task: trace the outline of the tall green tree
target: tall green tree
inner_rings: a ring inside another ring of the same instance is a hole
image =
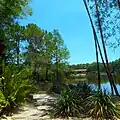
[[[12,62],[18,65],[18,67],[21,61],[22,63],[22,55],[21,57],[22,53],[22,49],[23,45],[22,47],[22,41],[23,43],[25,39],[24,34],[25,27],[20,25],[17,23],[16,24],[12,24],[10,28],[9,26],[8,30],[7,28],[5,32],[6,33],[5,46],[6,46],[5,53],[7,58],[6,61],[8,62]]]
[[[15,18],[16,19],[22,18],[28,15],[31,15],[32,12],[29,6],[28,7],[29,0],[28,1],[24,0],[1,0],[0,3],[0,25],[7,24],[11,24],[9,23],[14,22]]]
[[[48,75],[49,77],[48,73],[49,75],[49,69],[50,71],[52,67],[52,63],[53,53],[52,55],[53,51],[53,45],[54,47],[52,40],[53,40],[53,36],[51,32],[49,32],[45,31],[44,42],[44,54],[46,62],[45,63],[46,72],[45,73],[45,80],[48,81]]]
[[[57,90],[58,93],[60,89],[61,80],[59,79],[60,77],[60,72],[63,68],[61,70],[59,65],[62,63],[66,62],[66,61],[69,57],[69,52],[65,45],[63,40],[61,36],[62,35],[60,35],[58,30],[54,30],[53,33],[53,43],[54,41],[53,45],[54,43],[53,52],[53,61],[56,66],[56,75],[55,86],[57,86],[56,90]]]
[[[13,47],[11,45],[11,44],[7,45],[9,44],[7,43],[11,43],[7,41],[10,41],[10,35],[8,34],[14,34],[16,33],[12,33],[14,32],[9,30],[12,29],[14,30],[14,26],[15,28],[14,24],[20,20],[18,19],[20,19],[32,14],[32,12],[28,5],[29,1],[21,0],[1,0],[0,3],[0,40],[3,40],[5,45],[6,45],[6,49],[9,46]],[[1,46],[0,46],[1,48],[3,47]]]
[[[28,24],[26,27],[25,34],[28,44],[26,53],[26,57],[25,60],[27,64],[31,69],[33,72],[34,76],[38,76],[37,77],[36,79],[38,84],[41,81],[51,81],[49,76],[52,76],[49,74],[53,74],[53,76],[55,72],[56,77],[53,79],[59,79],[58,72],[60,68],[59,65],[66,62],[66,61],[69,57],[69,53],[67,48],[66,47],[62,38],[58,31],[59,30],[54,30],[53,32],[49,32],[45,30],[41,30],[37,25],[33,24]]]
[[[35,77],[36,75],[37,79],[36,77],[37,82],[39,82],[40,76],[41,66],[45,64],[45,61],[43,53],[44,53],[44,34],[43,30],[42,30],[35,24],[29,24],[26,26],[25,35],[27,42],[28,45],[26,46],[27,48],[25,55],[25,62],[28,67],[30,67],[30,68],[32,71]]]

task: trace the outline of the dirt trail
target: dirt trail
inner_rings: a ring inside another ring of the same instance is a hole
[[[0,120],[6,120],[4,119],[11,120],[40,120],[44,119],[45,120],[50,119],[50,116],[48,114],[48,110],[49,110],[52,108],[47,104],[51,102],[49,101],[54,101],[55,97],[45,94],[34,94],[33,97],[34,104],[30,103],[32,104],[27,104],[22,108],[20,108],[22,109],[17,112],[19,113],[14,113],[12,117],[3,118]]]
[[[56,98],[52,96],[45,94],[34,94],[33,97],[33,103],[29,104],[31,103],[25,105],[23,108],[20,108],[22,109],[17,112],[19,113],[14,113],[12,117],[3,118],[0,120],[64,120],[62,119],[51,119],[48,113],[50,112],[48,112],[51,108],[49,104],[50,104],[52,101],[53,103]],[[81,119],[75,118],[71,118],[68,120],[83,120],[83,119],[82,117]],[[84,120],[91,120],[87,118],[85,119]]]

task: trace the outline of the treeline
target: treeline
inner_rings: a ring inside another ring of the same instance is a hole
[[[97,63],[95,62],[91,63],[81,64],[74,65],[70,65],[70,68],[73,69],[87,69],[87,71],[92,72],[93,71],[97,71]],[[110,62],[110,67],[112,72],[114,73],[114,72],[118,74],[120,74],[120,58],[114,61]],[[101,63],[99,63],[100,67],[100,72],[105,72],[104,65]]]
[[[29,24],[25,26],[21,26],[18,24],[13,24],[11,27],[11,31],[6,31],[10,34],[6,34],[6,37],[11,39],[6,39],[5,59],[6,62],[9,63],[15,64],[20,67],[20,66],[24,66],[29,67],[33,75],[33,79],[38,83],[41,81],[52,80],[56,78],[53,78],[55,71],[59,69],[60,70],[58,71],[66,69],[64,67],[69,57],[69,52],[66,46],[65,45],[63,40],[58,30],[54,30],[51,32],[46,31],[48,30],[43,30],[35,24]]]

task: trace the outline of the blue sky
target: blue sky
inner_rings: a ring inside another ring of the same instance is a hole
[[[92,32],[89,20],[83,4],[82,0],[32,0],[32,1],[30,4],[33,10],[33,15],[25,19],[20,21],[20,22],[22,25],[26,25],[29,23],[33,23],[37,24],[40,28],[45,29],[49,30],[47,31],[51,31],[54,29],[58,29],[63,38],[66,45],[70,52],[70,57],[69,61],[71,64],[84,63],[90,63],[94,61],[95,61],[95,50],[94,45]],[[112,49],[108,48],[107,49],[110,62],[111,61],[116,59],[120,57],[118,50],[119,51],[120,49],[118,48],[114,53]]]

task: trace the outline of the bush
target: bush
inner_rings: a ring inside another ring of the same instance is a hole
[[[80,105],[81,99],[80,101],[79,95],[78,97],[76,93],[75,95],[75,92],[68,88],[64,89],[66,90],[63,90],[58,98],[56,103],[55,104],[53,109],[53,113],[55,117],[60,117],[64,118],[73,117],[79,117],[80,115],[80,111],[84,110],[83,109]]]
[[[55,117],[63,117],[61,118],[70,117],[78,117],[82,114],[87,115],[90,117],[91,117],[96,120],[101,119],[99,120],[108,119],[113,119],[113,117],[119,117],[119,111],[118,107],[115,103],[117,102],[113,101],[112,96],[107,92],[106,91],[102,92],[102,90],[96,91],[95,91],[91,85],[84,83],[83,84],[73,85],[71,85],[62,91],[55,104],[53,109],[53,113]]]
[[[72,85],[68,86],[71,87],[69,88],[75,91],[75,93],[79,95],[79,98],[80,96],[83,100],[89,96],[95,93],[95,91],[91,85],[86,83],[78,83],[80,84]]]
[[[1,112],[0,113],[2,114],[7,111],[8,113],[11,108],[17,107],[22,104],[25,100],[28,94],[33,90],[33,86],[29,81],[29,77],[31,76],[31,72],[27,69],[26,68],[22,69],[19,72],[19,69],[14,65],[8,65],[5,67],[4,63],[2,66],[2,74],[0,78],[0,107]]]
[[[86,108],[88,109],[88,113],[89,115],[97,120],[99,119],[103,120],[104,119],[113,119],[114,116],[118,117],[119,115],[118,109],[114,102],[112,100],[110,95],[105,92],[102,92],[102,90],[97,91],[95,94],[94,94],[90,96],[87,98],[85,104],[86,102]]]

